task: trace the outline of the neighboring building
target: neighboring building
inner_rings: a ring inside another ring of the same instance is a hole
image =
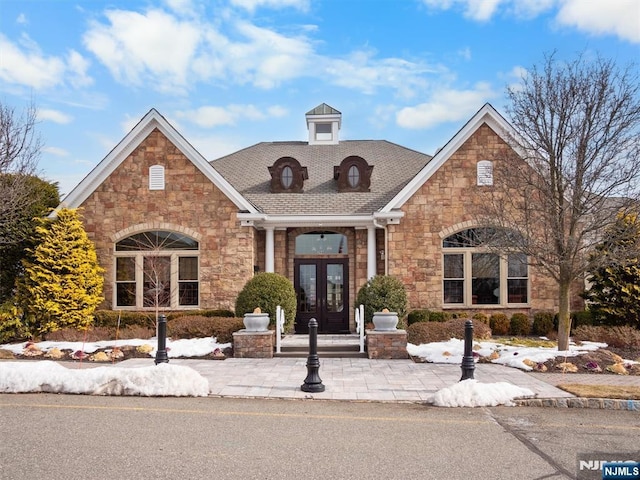
[[[434,157],[383,140],[340,140],[341,113],[324,103],[306,114],[309,141],[263,142],[208,163],[156,110],[152,110],[66,198],[63,206],[83,208],[85,228],[96,245],[100,263],[106,269],[105,308],[141,310],[159,304],[163,309],[233,308],[237,294],[256,271],[274,271],[292,279],[298,295],[296,331],[304,331],[311,316],[317,318],[321,333],[354,331],[354,300],[358,289],[375,274],[388,274],[400,278],[406,285],[411,308],[451,309],[457,311],[532,311],[556,308],[554,282],[526,264],[526,258],[515,253],[502,257],[482,250],[473,239],[483,226],[473,223],[483,207],[478,190],[492,188],[495,153],[507,146],[501,135],[511,127],[489,104],[485,104]]]

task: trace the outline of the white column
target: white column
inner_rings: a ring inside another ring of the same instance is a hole
[[[265,243],[265,272],[274,272],[274,227],[265,227],[266,236]]]
[[[367,226],[367,278],[370,279],[376,274],[376,237],[375,233],[376,231],[375,226]]]

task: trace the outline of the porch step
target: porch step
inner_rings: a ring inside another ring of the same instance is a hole
[[[320,358],[367,358],[367,353],[359,351],[359,337],[356,335],[318,335],[317,347],[317,353]],[[284,337],[281,346],[281,353],[273,353],[277,357],[283,357],[306,358],[309,354],[309,339],[308,335],[302,334],[288,335]]]

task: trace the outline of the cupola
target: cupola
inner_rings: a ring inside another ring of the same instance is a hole
[[[339,132],[341,125],[341,112],[324,103],[306,113],[306,120],[309,133],[309,145],[337,145],[339,142]]]

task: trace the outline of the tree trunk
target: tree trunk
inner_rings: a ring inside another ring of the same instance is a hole
[[[571,282],[566,282],[564,281],[559,283],[559,303],[558,326],[558,351],[564,351],[569,349],[569,340],[571,327],[570,306],[570,292]]]

